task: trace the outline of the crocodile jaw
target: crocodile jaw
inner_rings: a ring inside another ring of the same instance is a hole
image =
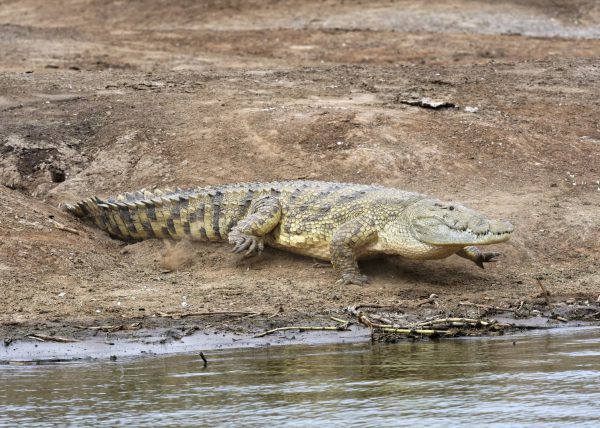
[[[442,246],[450,246],[487,245],[499,243],[507,241],[510,237],[514,228],[510,223],[503,221],[489,221],[489,227],[485,230],[474,231],[468,227],[465,229],[456,229],[444,224],[430,225],[426,227],[414,226],[415,233],[418,240],[429,245]]]
[[[487,245],[503,242],[509,239],[514,229],[509,222],[501,220],[490,220],[481,214],[462,205],[445,203],[440,201],[420,201],[411,211],[410,215],[413,234],[418,241],[433,246],[454,246]]]

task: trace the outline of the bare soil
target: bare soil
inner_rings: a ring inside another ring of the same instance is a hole
[[[234,1],[66,1],[0,0],[0,327],[3,337],[21,337],[33,332],[75,334],[78,326],[139,322],[145,328],[170,325],[161,313],[185,314],[218,311],[247,311],[267,314],[235,321],[203,319],[201,326],[244,331],[294,322],[319,322],[353,304],[372,303],[397,306],[417,317],[471,313],[457,303],[464,301],[511,308],[540,297],[539,278],[555,303],[600,313],[600,112],[600,7],[595,0],[521,1]],[[269,249],[259,259],[243,260],[229,253],[228,245],[149,241],[126,246],[60,212],[57,205],[93,195],[104,196],[145,187],[183,187],[242,181],[267,181],[299,178],[384,184],[462,202],[493,217],[506,218],[517,227],[513,239],[498,247],[503,259],[483,271],[459,257],[423,263],[390,258],[365,262],[362,268],[372,281],[367,287],[336,285],[333,270],[313,268],[313,260]],[[454,103],[455,108],[429,109],[402,103],[423,97]],[[422,304],[433,293],[437,303]]]

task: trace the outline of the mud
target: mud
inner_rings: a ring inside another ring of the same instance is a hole
[[[17,341],[35,333],[92,337],[93,331],[75,327],[140,323],[141,329],[169,328],[170,320],[159,315],[238,310],[268,315],[276,327],[300,321],[318,323],[346,307],[363,303],[395,305],[416,317],[465,315],[464,301],[512,309],[540,299],[539,279],[568,318],[595,320],[600,296],[600,167],[599,89],[600,85],[600,10],[596,1],[531,1],[379,2],[207,2],[69,1],[56,4],[26,0],[4,2],[0,14],[0,231],[0,336]],[[462,202],[491,216],[509,219],[517,228],[512,240],[498,247],[504,258],[484,271],[459,258],[424,262],[390,259],[364,262],[363,271],[372,278],[369,287],[337,286],[332,269],[314,269],[312,260],[269,249],[259,259],[243,260],[229,254],[227,245],[173,244],[151,241],[130,245],[117,242],[63,214],[56,206],[95,194],[102,196],[142,188],[298,178],[385,184]],[[424,98],[454,104],[456,108],[430,109],[404,104],[403,100]],[[239,332],[254,333],[271,325],[248,318],[236,321]],[[420,305],[433,294],[438,296],[434,305]]]

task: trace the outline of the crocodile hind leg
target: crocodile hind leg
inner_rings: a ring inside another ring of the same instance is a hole
[[[281,216],[281,207],[277,198],[271,196],[267,196],[257,200],[251,205],[247,215],[232,228],[228,236],[229,243],[235,245],[231,252],[238,253],[245,251],[245,255],[249,255],[254,252],[260,254],[264,248],[263,236],[272,231],[275,226],[279,223]]]
[[[455,253],[459,256],[467,259],[472,261],[477,264],[480,268],[484,269],[484,263],[489,262],[496,262],[499,255],[500,257],[500,253],[494,252],[482,252],[478,247],[472,246],[467,246]]]
[[[356,249],[373,241],[376,237],[376,232],[374,228],[367,219],[359,217],[347,222],[338,228],[334,233],[330,246],[330,255],[333,266],[340,276],[338,283],[362,285],[366,284],[368,280],[366,276],[361,274],[358,265],[355,254]]]

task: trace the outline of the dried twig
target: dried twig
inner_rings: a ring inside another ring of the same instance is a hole
[[[214,312],[208,312],[186,313],[173,313],[157,312],[157,315],[161,317],[169,317],[173,319],[178,319],[190,317],[194,317],[211,316],[220,315],[245,317],[250,316],[257,316],[263,313],[252,312],[236,311],[216,311]]]
[[[258,313],[254,313],[244,316],[241,317],[240,320],[262,316],[266,315],[266,313],[262,312]]]
[[[390,333],[408,335],[436,336],[441,335],[454,335],[454,333],[448,330],[419,329],[411,329],[391,328],[382,328],[377,330],[386,333]]]
[[[64,343],[76,342],[80,342],[78,340],[74,339],[57,336],[53,336],[42,334],[31,334],[26,337],[31,338],[40,341],[48,341]]]
[[[257,338],[263,337],[280,331],[294,330],[305,331],[348,331],[349,329],[347,324],[337,326],[320,326],[315,327],[311,326],[293,326],[277,328],[270,330],[264,332],[252,337]]]
[[[63,224],[58,222],[58,221],[51,219],[48,220],[53,224],[54,228],[64,231],[68,232],[73,234],[80,235],[80,232],[78,230],[68,227]]]
[[[393,321],[387,318],[385,318],[381,316],[373,314],[369,314],[369,317],[374,320],[380,322],[378,323],[387,324],[394,324]]]
[[[477,326],[481,326],[485,327],[491,324],[491,322],[479,319],[461,318],[442,318],[438,319],[430,320],[417,323],[418,326],[434,325],[439,324],[448,324],[452,326],[464,326],[465,324]]]
[[[508,312],[515,312],[518,310],[508,308],[504,308],[495,306],[480,304],[478,304],[470,302],[459,302],[459,306],[472,306],[478,308],[489,310]]]
[[[203,361],[204,368],[205,367],[207,367],[208,363],[208,362],[203,352],[200,352],[199,355]]]
[[[127,325],[113,325],[91,326],[75,326],[76,328],[93,330],[97,330],[107,332],[125,331],[138,330],[141,328],[141,322],[138,322]]]
[[[348,310],[352,309],[357,310],[363,308],[384,309],[396,310],[400,310],[402,309],[397,306],[390,305],[370,304],[363,304],[365,303],[348,308]]]

